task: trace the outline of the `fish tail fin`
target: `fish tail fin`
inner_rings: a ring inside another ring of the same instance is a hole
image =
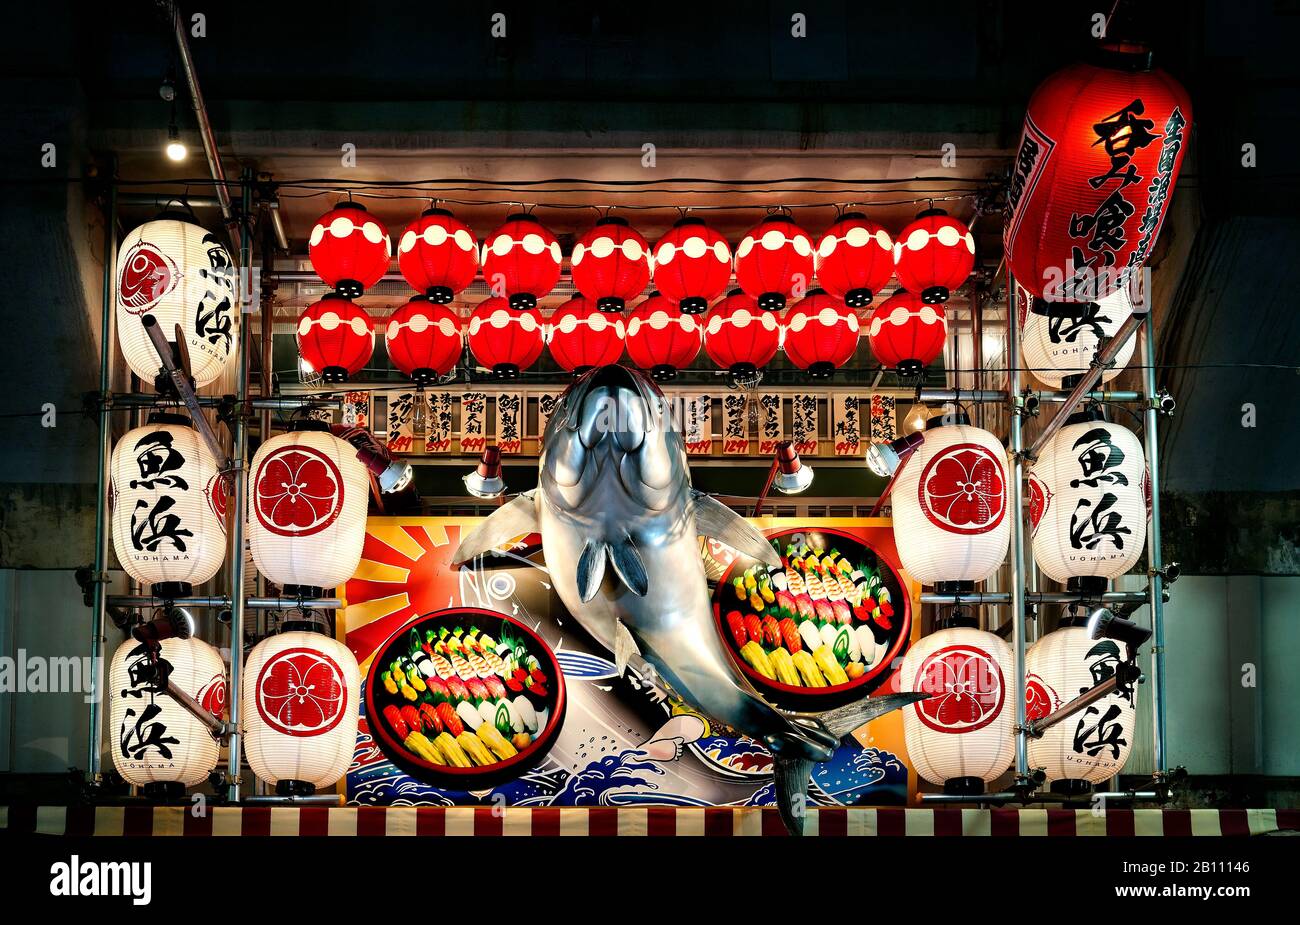
[[[800,755],[783,757],[777,755],[774,760],[775,792],[779,814],[789,834],[795,836],[803,836],[808,801],[807,794],[813,761]]]

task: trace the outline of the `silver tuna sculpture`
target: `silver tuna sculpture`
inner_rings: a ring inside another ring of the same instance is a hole
[[[453,560],[462,565],[525,534],[539,532],[553,587],[567,610],[600,643],[613,653],[620,676],[628,666],[718,721],[764,744],[773,755],[777,802],[782,819],[791,834],[801,834],[812,763],[829,760],[843,736],[872,719],[925,697],[922,693],[873,696],[819,715],[784,712],[768,703],[734,665],[715,624],[697,537],[713,538],[769,566],[781,567],[779,556],[760,531],[719,501],[692,489],[682,432],[673,425],[663,393],[641,373],[615,365],[595,368],[576,381],[559,400],[543,436],[538,488],[515,497],[464,538]]]

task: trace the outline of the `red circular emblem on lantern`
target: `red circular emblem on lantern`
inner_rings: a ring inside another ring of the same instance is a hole
[[[999,524],[1005,513],[1005,476],[1003,463],[985,447],[974,443],[962,443],[947,447],[928,461],[919,479],[918,492],[921,509],[934,525],[948,532],[969,535],[987,533]]]
[[[967,226],[940,209],[922,211],[915,220],[901,232],[895,245],[895,269],[900,285],[906,290],[917,293],[924,304],[941,304],[947,301],[953,291],[966,281],[974,267],[974,239]]]
[[[227,684],[224,674],[217,674],[204,684],[197,693],[195,700],[206,710],[215,716],[223,717],[227,706]]]
[[[653,275],[658,292],[678,304],[684,314],[701,314],[707,311],[709,304],[724,292],[731,278],[732,255],[725,238],[698,218],[682,218],[655,244]]]
[[[420,217],[406,227],[398,243],[398,266],[403,276],[410,285],[436,303],[443,304],[451,302],[455,294],[465,289],[474,279],[479,263],[478,246],[471,229],[447,210],[434,208],[425,211]]]
[[[227,503],[229,487],[229,478],[225,473],[217,472],[210,477],[205,490],[205,494],[211,511],[224,531],[226,524]]]
[[[912,690],[930,694],[929,698],[914,704],[917,715],[926,726],[939,732],[961,734],[981,729],[997,718],[1005,701],[1005,683],[1000,665],[990,654],[975,646],[967,644],[957,644],[939,649],[927,656],[917,670]]]
[[[339,724],[347,709],[347,690],[344,675],[339,665],[325,653],[309,648],[292,648],[276,653],[262,667],[255,685],[255,705],[261,718],[275,731],[294,737],[310,737],[326,733]]]
[[[340,472],[334,461],[314,447],[290,444],[273,451],[263,461],[254,489],[254,509],[259,522],[269,531],[280,536],[305,537],[318,533],[330,526],[341,513],[344,497],[344,486]]]
[[[561,273],[562,253],[556,237],[531,215],[517,214],[508,217],[505,223],[486,239],[483,248],[483,272],[485,282],[491,291],[502,293],[508,300],[509,307],[517,309],[532,308],[555,287]]]
[[[348,201],[341,203],[318,219],[309,236],[309,257],[315,272],[326,283],[348,298],[357,298],[382,279],[388,268],[391,255],[391,243],[386,230],[362,205]]]
[[[1028,673],[1026,679],[1026,721],[1032,722],[1050,714],[1054,709],[1059,700],[1054,690],[1038,674]]]
[[[1028,479],[1029,497],[1029,508],[1031,531],[1031,536],[1036,533],[1040,520],[1050,505],[1052,493],[1045,483],[1035,473],[1031,472]]]
[[[759,308],[772,311],[784,309],[787,298],[799,291],[805,291],[811,287],[814,274],[813,242],[809,234],[785,215],[770,215],[747,233],[736,250],[735,263],[736,282],[745,293],[757,302]]]
[[[396,367],[419,385],[428,385],[450,372],[462,355],[463,341],[460,316],[446,305],[436,303],[428,297],[415,297],[389,317],[385,332],[386,348],[390,359]]]
[[[883,365],[897,369],[903,375],[917,375],[941,353],[947,336],[946,316],[942,307],[924,304],[916,294],[900,289],[872,312],[866,329],[872,352]]]
[[[570,372],[580,372],[593,367],[616,363],[622,354],[625,330],[622,318],[601,312],[586,298],[578,297],[568,301],[553,313],[547,326],[547,342],[551,355],[561,367]]]
[[[669,381],[675,378],[678,371],[690,366],[702,347],[703,326],[695,316],[683,312],[678,305],[665,296],[655,293],[640,304],[627,319],[626,344],[629,357],[640,369],[648,370],[656,381]]]
[[[860,335],[859,316],[837,299],[818,288],[786,311],[783,321],[785,329],[784,344],[785,354],[800,368],[808,371],[813,378],[826,378],[852,358],[857,348]]]
[[[650,249],[646,240],[620,217],[605,217],[575,244],[571,257],[571,273],[574,286],[602,312],[622,312],[627,301],[641,294],[650,279]]]
[[[741,291],[734,291],[708,312],[705,323],[705,351],[715,364],[731,371],[733,377],[749,375],[770,361],[777,351],[780,341],[780,326],[774,313],[761,310],[754,299]]]
[[[145,314],[176,285],[179,273],[173,260],[151,243],[142,240],[136,243],[122,260],[118,283],[119,302],[130,314],[139,315]]]
[[[373,323],[369,316],[360,306],[337,294],[331,294],[307,308],[297,320],[296,339],[300,355],[326,382],[342,382],[361,371],[372,356],[374,343]]]
[[[846,213],[818,240],[816,251],[816,274],[819,285],[829,294],[844,301],[851,308],[865,308],[891,278],[894,271],[893,243],[887,229],[858,213]]]
[[[1098,63],[1079,63],[1050,75],[1030,98],[1008,192],[1009,215],[1003,233],[1009,271],[1037,297],[1055,301],[1094,301],[1121,286],[1146,262],[1156,242],[1179,172],[1193,123],[1190,100],[1184,88],[1167,73],[1151,67],[1149,50],[1137,47],[1102,46]]]
[[[542,352],[544,340],[544,326],[541,314],[536,308],[517,310],[511,308],[505,298],[490,298],[479,304],[471,316],[466,328],[468,343],[472,354],[480,364],[491,369],[498,378],[516,378],[521,371],[533,365]]]

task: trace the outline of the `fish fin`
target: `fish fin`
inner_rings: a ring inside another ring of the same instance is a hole
[[[775,793],[780,816],[789,834],[795,836],[803,836],[808,800],[807,793],[813,763],[810,759],[800,756],[774,756]]]
[[[620,620],[615,620],[615,644],[614,649],[616,670],[620,679],[625,673],[631,656],[641,656],[640,649],[628,628]]]
[[[452,558],[453,563],[462,564],[476,557],[503,546],[518,537],[539,531],[535,494],[533,490],[521,494],[492,513],[485,521],[463,538]]]
[[[917,692],[887,694],[864,698],[858,701],[817,715],[817,720],[833,735],[838,739],[842,738],[872,720],[895,710],[928,698],[930,694]]]
[[[730,547],[767,565],[779,567],[783,565],[779,556],[764,536],[744,518],[714,498],[701,492],[693,490],[697,534],[714,538]]]
[[[587,603],[596,596],[604,577],[606,555],[604,544],[594,540],[588,540],[580,556],[577,566],[576,583],[583,603]]]
[[[640,555],[630,538],[607,545],[608,555],[616,573],[624,585],[637,596],[644,597],[648,592],[648,577]]]

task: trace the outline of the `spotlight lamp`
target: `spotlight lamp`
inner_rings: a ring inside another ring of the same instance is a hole
[[[777,447],[775,456],[776,474],[773,481],[774,487],[784,494],[798,494],[807,489],[812,483],[814,474],[812,467],[802,462],[791,441],[782,441]]]
[[[912,432],[889,443],[872,443],[866,454],[866,463],[872,472],[884,478],[892,478],[905,459],[923,443],[924,435],[920,432]]]
[[[1100,607],[1092,611],[1088,619],[1086,627],[1089,638],[1094,640],[1109,639],[1125,643],[1133,653],[1152,636],[1152,631],[1132,621],[1119,616],[1108,608]]]
[[[472,496],[484,499],[494,499],[503,496],[506,487],[502,475],[501,457],[499,448],[494,445],[485,447],[478,465],[475,469],[463,477],[466,489]]]

